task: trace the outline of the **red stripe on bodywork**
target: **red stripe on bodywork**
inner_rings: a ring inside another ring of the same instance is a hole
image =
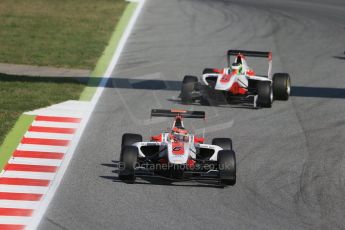
[[[38,194],[22,193],[18,193],[4,192],[0,192],[0,199],[3,200],[16,200],[33,201],[38,201],[42,198],[43,194]]]
[[[25,229],[25,225],[11,224],[0,224],[0,229],[3,230],[21,230]]]
[[[221,83],[228,83],[233,76],[236,75],[236,71],[232,71],[231,74],[223,74],[220,80]]]
[[[0,208],[0,216],[31,216],[33,211],[32,209],[28,209],[12,208]]]
[[[243,88],[241,88],[239,84],[236,82],[234,82],[231,87],[229,91],[233,94],[235,95],[242,94],[242,95],[247,93],[247,90]]]
[[[21,141],[22,144],[31,144],[44,145],[61,146],[68,146],[68,145],[70,141],[68,140],[51,139],[35,138],[26,138],[24,137]]]
[[[158,135],[152,136],[151,139],[152,141],[161,142],[162,142],[162,138],[164,138],[162,136],[164,135],[160,134]]]
[[[49,152],[45,152],[27,151],[17,150],[13,153],[13,157],[17,157],[32,158],[36,158],[53,159],[62,159],[64,155],[63,153],[55,153]]]
[[[191,169],[193,169],[195,166],[196,161],[192,159],[188,159],[187,163],[187,167]]]
[[[40,132],[57,133],[70,134],[74,134],[76,130],[77,129],[71,128],[62,128],[50,127],[34,126],[30,126],[29,130],[27,131],[34,132]]]
[[[256,75],[254,71],[253,70],[249,70],[245,73],[249,76],[255,76]]]
[[[202,143],[200,144],[204,143],[204,138],[200,137],[198,137],[194,136],[194,142],[197,143]]]
[[[17,164],[7,164],[4,169],[4,170],[15,171],[23,171],[40,172],[56,172],[58,167],[56,166],[49,166],[35,165]]]
[[[43,121],[60,122],[67,122],[74,123],[78,123],[82,120],[80,118],[64,117],[47,116],[36,116],[35,120],[38,121]]]
[[[224,69],[214,69],[212,70],[216,73],[219,73],[220,74],[224,72]]]
[[[38,179],[19,178],[12,178],[4,177],[0,177],[0,184],[15,185],[32,186],[48,186],[50,182],[50,180]]]

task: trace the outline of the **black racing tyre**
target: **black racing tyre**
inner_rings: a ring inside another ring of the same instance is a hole
[[[196,86],[198,82],[198,78],[194,76],[185,76],[182,82],[181,95],[181,101],[184,105],[185,104],[193,103],[194,100],[192,94],[196,89]]]
[[[215,98],[214,100],[211,96],[207,95],[202,95],[202,97],[200,99],[200,104],[204,106],[218,106],[219,104],[219,103]]]
[[[219,97],[216,95],[219,95],[219,93],[211,87],[207,86],[204,86],[204,87],[200,89],[201,95],[200,100],[200,104],[204,106],[218,106],[219,104]]]
[[[224,150],[233,150],[232,141],[230,138],[214,138],[212,141],[212,145],[216,145],[220,147]]]
[[[217,100],[212,93],[212,90],[214,94],[215,92],[213,89],[209,88],[210,89],[204,90],[203,91],[200,98],[200,104],[204,106],[216,106],[218,105],[218,101]]]
[[[275,73],[273,76],[273,86],[272,84],[274,99],[277,100],[288,100],[290,94],[291,86],[291,82],[289,74],[285,73]]]
[[[231,150],[222,150],[218,152],[218,167],[220,180],[221,184],[228,185],[235,185],[236,183],[236,161],[235,152]]]
[[[198,78],[195,76],[185,75],[187,76],[184,76],[182,83],[184,84],[185,83],[189,83],[193,82],[194,83],[198,82]]]
[[[211,106],[212,104],[210,101],[210,99],[203,95],[202,95],[200,99],[200,104],[204,106]]]
[[[257,103],[259,106],[264,107],[270,108],[272,106],[273,98],[273,94],[272,90],[271,83],[267,81],[259,81],[257,85],[258,94]]]
[[[214,70],[215,69],[209,68],[205,68],[202,73],[203,74],[216,73]]]
[[[143,140],[141,135],[138,134],[126,133],[124,135],[123,133],[121,145],[122,148],[126,146],[130,146],[137,142],[142,142],[142,140]]]
[[[119,173],[119,179],[129,181],[133,181],[134,183],[135,177],[135,166],[137,161],[138,153],[138,148],[134,146],[124,146],[121,150],[120,160]]]

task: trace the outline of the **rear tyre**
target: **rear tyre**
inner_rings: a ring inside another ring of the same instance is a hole
[[[119,172],[119,179],[128,181],[133,182],[135,181],[135,167],[137,160],[138,152],[138,148],[134,146],[124,146],[121,151],[120,160],[120,162],[121,166]]]
[[[289,74],[285,73],[275,73],[273,76],[273,87],[272,85],[274,98],[276,100],[288,100],[290,94],[291,88],[291,82]]]
[[[138,134],[126,133],[122,135],[122,141],[121,146],[122,148],[126,146],[131,146],[135,143],[139,142],[143,142],[141,141],[143,140],[141,135]]]
[[[236,161],[235,152],[231,150],[222,150],[218,152],[218,163],[220,180],[221,184],[228,185],[235,185],[236,183]]]
[[[272,106],[273,98],[273,94],[272,90],[271,83],[266,81],[259,81],[257,85],[258,95],[257,104],[262,107],[266,107],[269,108]]]
[[[216,145],[220,147],[224,150],[233,150],[232,141],[230,138],[214,138],[212,141],[212,145]]]
[[[192,93],[196,90],[196,86],[198,82],[198,78],[194,76],[185,76],[182,82],[181,95],[181,101],[184,105],[185,104],[193,103],[194,101]]]
[[[202,95],[200,99],[200,104],[204,106],[210,106],[211,104],[209,100],[207,99],[208,98]]]

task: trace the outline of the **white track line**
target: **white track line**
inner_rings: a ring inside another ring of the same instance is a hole
[[[59,122],[42,121],[33,121],[32,126],[40,126],[47,127],[64,128],[77,128],[80,124],[81,123]]]
[[[0,208],[13,208],[30,209],[34,209],[38,207],[40,202],[38,201],[32,201],[14,200],[0,200]]]
[[[15,164],[19,164],[34,165],[51,166],[60,166],[62,161],[63,160],[57,159],[51,159],[33,158],[13,157],[8,162],[8,163]]]
[[[77,130],[76,135],[72,142],[63,162],[60,168],[57,173],[55,180],[51,184],[49,193],[45,194],[45,196],[39,209],[35,211],[33,216],[33,220],[27,227],[27,229],[36,229],[38,226],[43,216],[47,209],[49,204],[62,180],[64,174],[66,170],[77,147],[83,133],[94,109],[101,96],[103,92],[107,82],[117,63],[128,39],[132,31],[136,21],[143,7],[145,0],[138,0],[138,5],[129,22],[125,31],[120,40],[116,50],[108,67],[92,99],[91,104],[91,109],[85,116],[80,124],[80,128]]]
[[[24,136],[24,137],[29,138],[35,138],[50,139],[67,140],[72,140],[74,135],[75,134],[65,134],[57,133],[39,132],[26,132]]]
[[[24,186],[12,185],[8,185],[0,184],[0,192],[6,192],[23,193],[27,193],[42,194],[46,193],[48,191],[48,187],[40,186]]]
[[[15,216],[0,216],[0,224],[12,224],[25,225],[29,223],[31,221],[32,217]]]
[[[37,179],[51,180],[55,177],[55,173],[37,172],[20,171],[16,171],[6,170],[1,175],[1,177],[16,178],[20,178]],[[25,192],[24,190],[23,192]]]
[[[56,146],[42,145],[24,144],[20,144],[17,148],[17,150],[33,151],[44,152],[53,152],[62,153],[66,153],[68,149],[68,147],[60,146]]]

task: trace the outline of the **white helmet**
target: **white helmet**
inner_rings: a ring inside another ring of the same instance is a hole
[[[240,73],[242,70],[242,64],[238,63],[233,63],[231,66],[232,71],[237,71],[235,72]]]
[[[238,63],[232,63],[231,69],[232,68],[234,70],[239,70],[242,66],[242,64]]]

